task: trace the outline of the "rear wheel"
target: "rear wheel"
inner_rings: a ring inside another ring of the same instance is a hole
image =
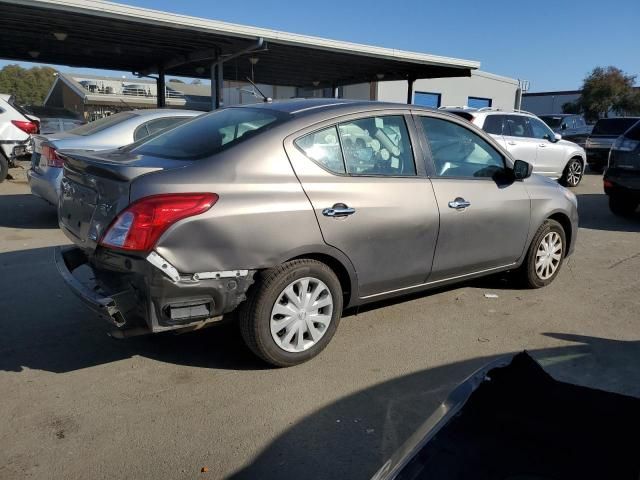
[[[627,217],[633,214],[638,206],[639,202],[636,200],[631,199],[623,195],[617,194],[609,194],[609,207],[612,213],[616,215]]]
[[[521,268],[521,277],[524,284],[530,288],[540,288],[545,286],[552,282],[558,274],[564,261],[566,246],[566,236],[563,228],[559,222],[548,218],[540,227],[536,233],[530,245],[524,262]]]
[[[0,152],[0,183],[4,181],[7,177],[8,173],[8,162],[4,155]]]
[[[282,265],[262,272],[248,295],[247,301],[241,305],[238,314],[242,336],[249,347],[254,353],[265,361],[275,366],[284,367],[300,364],[314,357],[326,347],[336,331],[342,314],[343,298],[340,282],[333,271],[326,265],[316,260],[302,259],[288,262]]]
[[[584,166],[582,160],[579,158],[572,158],[568,163],[561,179],[561,183],[565,186],[570,187],[576,187],[580,182],[584,173]]]

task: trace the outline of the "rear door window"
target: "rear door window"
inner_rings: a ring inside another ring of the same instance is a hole
[[[505,115],[504,135],[516,137],[533,137],[529,127],[526,117],[519,115]]]
[[[488,133],[498,135],[503,135],[503,125],[504,115],[488,115],[485,119],[482,129]]]
[[[290,117],[290,114],[268,109],[241,107],[230,107],[197,117],[192,121],[152,137],[147,141],[132,148],[135,153],[179,160],[193,160],[208,157],[240,143],[253,136],[269,129]]]
[[[409,135],[403,115],[397,116],[382,116],[365,118],[339,124],[338,129],[342,146],[347,173],[353,175],[416,176],[416,170]]]

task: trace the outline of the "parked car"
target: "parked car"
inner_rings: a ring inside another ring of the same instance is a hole
[[[583,116],[574,114],[555,114],[553,115],[540,115],[539,118],[543,121],[556,133],[561,134],[563,139],[573,142],[584,148],[588,137],[591,133],[593,126],[587,124]]]
[[[39,118],[39,132],[42,136],[71,130],[86,123],[82,116],[78,114],[63,108],[53,107],[47,107],[36,105],[25,105],[24,110],[30,114]]]
[[[4,94],[0,94],[0,182],[4,181],[8,174],[8,169],[14,166],[14,162],[22,157],[30,153],[30,135],[37,133],[39,130],[39,119],[29,114],[25,111],[16,103],[11,95]]]
[[[609,206],[613,213],[626,216],[632,214],[640,204],[640,120],[614,142],[610,151],[608,166],[605,172],[603,181],[605,193],[609,196]]]
[[[610,150],[613,144],[621,135],[638,121],[640,117],[618,117],[614,118],[606,118],[598,120],[595,125],[590,136],[587,139],[585,147],[587,155],[587,159],[590,169],[597,172],[603,171],[607,164]]]
[[[197,118],[140,144],[105,153],[62,151],[58,154],[65,159],[59,214],[60,227],[76,247],[56,250],[56,263],[67,284],[92,308],[111,323],[115,336],[199,328],[235,311],[245,342],[259,357],[276,366],[289,366],[304,362],[322,351],[335,333],[344,307],[360,305],[511,269],[532,289],[548,285],[559,274],[564,258],[573,251],[578,228],[577,197],[554,181],[532,173],[531,165],[513,158],[496,140],[457,116],[420,107],[385,103],[319,99],[226,108]],[[355,135],[358,141],[347,149],[341,145],[344,135]]]
[[[490,134],[515,158],[523,160],[533,165],[533,172],[550,178],[559,180],[565,186],[574,187],[579,184],[583,176],[586,163],[586,155],[584,149],[576,144],[562,139],[561,135],[553,132],[546,124],[533,114],[522,111],[504,111],[486,108],[477,110],[466,108],[455,108],[449,109],[445,107],[444,111],[449,111],[473,123]]]
[[[47,135],[34,135],[32,140],[33,144],[32,164],[27,174],[32,194],[40,197],[53,205],[57,205],[60,191],[60,183],[62,176],[63,159],[57,154],[60,149],[82,149],[94,151],[111,150],[140,140],[163,129],[168,128],[202,113],[197,111],[162,109],[149,109],[123,112],[80,126],[68,131],[61,131]]]

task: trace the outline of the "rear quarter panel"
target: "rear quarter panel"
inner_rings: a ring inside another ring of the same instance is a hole
[[[131,186],[131,201],[150,195],[176,192],[211,192],[220,195],[217,202],[207,213],[180,221],[165,232],[157,244],[156,251],[183,273],[239,269],[256,269],[272,267],[289,258],[308,251],[318,251],[326,248],[311,206],[286,156],[282,142],[283,136],[276,133],[274,128],[271,134],[259,136],[208,159],[199,160],[184,168],[148,174],[136,180]]]

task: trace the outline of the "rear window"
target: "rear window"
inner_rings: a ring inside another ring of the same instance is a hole
[[[75,135],[86,136],[99,132],[116,125],[136,116],[136,114],[131,112],[121,112],[116,114],[93,121],[69,131]]]
[[[228,108],[204,115],[152,138],[133,149],[135,153],[145,155],[182,160],[192,160],[207,157],[240,143],[253,136],[270,128],[284,120],[289,115],[276,111],[242,107],[240,108]]]
[[[638,118],[611,118],[609,119],[604,119],[598,120],[592,132],[592,135],[613,136],[621,135],[638,121]]]
[[[625,137],[631,139],[631,140],[640,141],[640,121],[638,121],[632,128],[625,132]]]

